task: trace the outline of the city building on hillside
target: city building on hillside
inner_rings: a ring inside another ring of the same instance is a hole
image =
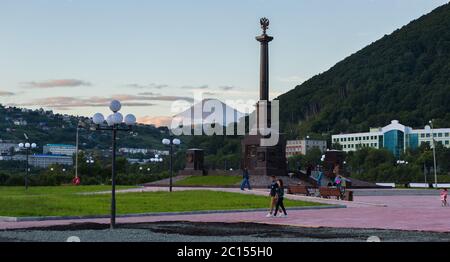
[[[0,142],[0,155],[12,155],[12,153],[19,150],[18,144],[9,142]]]
[[[43,147],[43,154],[63,155],[67,156],[71,156],[76,153],[76,148],[74,145],[60,144],[48,144]]]
[[[146,154],[150,151],[148,149],[140,148],[121,148],[118,150],[120,153],[133,154],[137,154],[139,153]]]
[[[29,156],[28,164],[34,167],[41,168],[46,168],[52,165],[56,164],[68,166],[72,166],[73,164],[73,159],[71,156],[63,155],[57,155],[51,154],[53,155],[42,154],[38,154],[40,155],[33,155]]]
[[[155,155],[162,155],[167,156],[171,153],[167,150],[162,150],[150,149],[149,152]]]
[[[324,140],[317,140],[305,138],[306,139],[296,140],[288,140],[286,143],[286,157],[288,157],[296,155],[304,155],[310,150],[314,148],[318,148],[321,152],[325,152],[327,148],[327,142]]]
[[[436,143],[442,143],[443,146],[450,148],[450,128],[431,129],[428,125],[423,129],[416,129],[400,124],[398,120],[394,120],[388,125],[381,128],[371,128],[369,132],[333,135],[332,140],[333,144],[339,144],[342,146],[342,150],[348,152],[357,150],[364,147],[377,148],[384,148],[390,150],[397,158],[408,149],[417,149],[421,144],[428,143],[431,147],[433,144],[432,142],[433,132]]]
[[[169,151],[167,150],[148,149],[142,148],[120,148],[118,151],[123,154],[137,154],[141,153],[145,155],[147,154],[162,155],[169,155]]]
[[[21,154],[19,155],[15,154],[17,155],[13,155],[10,159],[10,160],[15,161],[26,161],[26,155]]]
[[[152,161],[149,159],[141,159],[127,158],[128,163],[131,164],[144,164],[149,163]]]
[[[64,119],[62,120],[68,123],[72,122],[71,121],[71,116],[66,114],[64,114],[62,118]]]
[[[17,119],[13,121],[13,124],[17,126],[27,126],[27,121],[22,119]]]

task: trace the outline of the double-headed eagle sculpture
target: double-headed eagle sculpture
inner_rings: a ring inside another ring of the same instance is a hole
[[[269,26],[269,22],[270,23],[268,18],[264,17],[260,19],[261,28],[263,29],[263,34],[266,34],[266,30],[267,30]]]

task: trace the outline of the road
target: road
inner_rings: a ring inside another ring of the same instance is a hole
[[[384,238],[390,241],[418,240],[416,239],[435,241],[439,239],[448,240],[447,236],[450,232],[450,207],[441,207],[438,191],[426,190],[419,191],[413,190],[358,190],[355,194],[355,202],[351,203],[332,200],[316,199],[324,203],[339,203],[347,205],[347,208],[312,210],[288,210],[289,216],[285,218],[265,218],[265,212],[246,212],[203,214],[146,216],[118,218],[117,222],[126,226],[118,231],[130,232],[135,238],[124,237],[126,241],[130,239],[149,241],[153,239],[165,240],[164,236],[154,231],[149,235],[144,234],[148,229],[136,227],[130,225],[153,225],[157,226],[169,222],[180,225],[187,221],[196,225],[228,225],[250,225],[255,228],[268,226],[273,228],[274,233],[271,239],[278,241],[282,239],[292,241],[314,241],[327,240],[327,238],[303,236],[301,234],[309,232],[323,232],[323,234],[337,234],[337,238],[328,238],[332,241],[363,240],[371,234],[384,234]],[[0,229],[21,229],[60,226],[66,231],[73,224],[93,225],[105,228],[109,221],[106,217],[94,219],[80,219],[16,222],[0,222]],[[45,239],[39,239],[39,230],[34,229],[30,231],[0,231],[0,239],[25,240],[43,240],[54,237],[60,240],[66,233],[59,235],[58,230],[47,231]],[[115,232],[93,230],[97,232],[104,232],[104,238],[88,237],[91,229],[78,231],[74,229],[73,234],[87,234],[86,239],[112,241],[121,239],[114,237]],[[277,236],[278,232],[285,227],[297,228],[299,236]],[[237,235],[236,238],[248,241],[257,241],[261,236],[243,235]],[[288,196],[291,198],[314,201],[316,198],[297,196]],[[190,234],[174,238],[168,237],[167,241],[174,239],[192,239]],[[255,190],[242,193],[264,195],[267,192]],[[223,191],[240,192],[235,189],[210,189]],[[210,239],[224,240],[218,235],[213,237],[209,235]],[[245,232],[248,226],[242,226],[241,231]],[[196,236],[195,239],[201,241],[203,236]],[[149,188],[145,191],[155,190],[162,190]],[[353,232],[349,235],[343,233]],[[126,232],[122,235],[128,236]],[[171,236],[176,234],[171,232]]]

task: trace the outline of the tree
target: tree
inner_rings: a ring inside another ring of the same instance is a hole
[[[342,132],[365,132],[370,127],[386,126],[386,121],[396,119],[413,127],[422,128],[429,119],[434,119],[436,128],[450,126],[450,92],[448,92],[448,77],[450,73],[450,4],[446,4],[417,19],[341,61],[327,71],[315,76],[279,97],[280,103],[280,121],[281,129],[290,136],[293,132],[338,134]]]
[[[343,148],[341,144],[339,143],[333,143],[331,147],[331,149],[336,150],[342,150]]]

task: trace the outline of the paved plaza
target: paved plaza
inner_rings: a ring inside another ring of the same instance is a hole
[[[438,191],[430,190],[369,190],[355,190],[355,201],[351,202],[332,200],[309,197],[288,195],[288,198],[325,203],[346,205],[346,208],[299,210],[288,210],[288,217],[267,218],[265,211],[200,214],[155,215],[131,217],[119,217],[117,221],[124,224],[137,223],[146,223],[176,221],[228,223],[256,223],[274,225],[280,225],[300,227],[319,227],[365,229],[390,229],[412,231],[450,232],[450,207],[441,207]],[[109,223],[109,218],[91,218],[85,219],[49,220],[42,221],[0,222],[0,229],[11,229],[45,227],[59,225],[69,225],[75,223],[96,223],[105,224]],[[224,189],[211,188],[208,190],[215,190],[231,192],[241,192],[247,194],[267,195],[266,191],[261,190],[247,191],[243,192],[237,189]],[[143,188],[124,190],[126,192],[167,190],[167,188]],[[192,190],[196,188],[176,188],[176,190]]]

